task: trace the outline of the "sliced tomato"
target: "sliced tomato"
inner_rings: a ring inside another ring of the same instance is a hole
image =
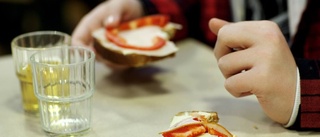
[[[125,39],[119,36],[118,33],[121,31],[127,30],[136,29],[140,27],[151,25],[155,25],[160,27],[164,27],[169,21],[169,17],[165,15],[153,15],[151,16],[147,16],[143,18],[138,19],[128,22],[122,24],[117,27],[113,28],[106,28],[106,38],[110,41],[114,43],[118,46],[124,48],[139,50],[156,50],[162,47],[166,44],[166,40],[165,39],[158,36],[156,36],[153,40],[153,45],[147,47],[143,47],[136,45],[131,45],[127,43]]]
[[[173,129],[163,132],[162,133],[163,137],[183,137],[181,136],[186,137],[196,137],[206,132],[206,128],[200,123],[191,123],[193,124],[189,124],[177,127]]]

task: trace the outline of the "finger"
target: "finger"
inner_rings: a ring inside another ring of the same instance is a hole
[[[99,23],[92,20],[93,17],[89,16],[91,15],[86,15],[80,22],[73,32],[72,35],[72,43],[75,44],[90,45],[90,44],[92,41],[93,40],[91,35],[92,31],[102,26]]]
[[[214,49],[214,53],[217,59],[218,59],[227,54],[236,50],[249,48],[253,46],[257,40],[260,33],[258,29],[261,27],[256,25],[257,22],[251,21],[253,22],[242,22],[225,25],[219,30],[217,41]]]
[[[80,23],[78,25],[74,30],[72,34],[72,45],[77,45],[81,44],[83,46],[89,45],[91,40],[92,40],[90,34],[90,30],[85,21],[80,21]]]
[[[114,27],[119,25],[120,21],[120,15],[116,14],[111,14],[113,15],[110,15],[104,19],[103,23],[105,27]]]
[[[233,52],[224,56],[221,57],[218,61],[218,65],[221,71],[225,78],[229,78],[229,77],[237,74],[247,70],[251,69],[256,59],[257,58],[253,57],[255,54],[253,50],[249,49],[247,50],[242,50],[235,52]]]
[[[89,44],[92,43],[93,39],[91,35],[92,32],[97,29],[103,27],[103,20],[107,14],[108,12],[106,11],[107,7],[106,6],[106,2],[99,5],[94,9],[82,18],[72,34],[72,42],[75,43],[87,45],[91,45]]]
[[[256,77],[252,77],[257,75],[257,74],[255,69],[250,69],[250,70],[240,73],[237,74],[230,77],[226,79],[225,83],[225,87],[228,92],[229,90],[229,93],[236,97],[241,97],[253,94],[255,92],[254,89],[254,85],[253,81],[257,82],[254,78]]]
[[[229,22],[216,18],[212,18],[209,22],[209,27],[212,32],[216,35],[218,35],[220,29],[224,26],[228,24],[229,24]],[[228,47],[218,47],[221,48],[225,48],[222,50],[220,49],[219,51],[218,49],[219,53],[215,53],[218,52],[215,50],[214,49],[214,53],[217,59],[219,59],[221,55],[220,54],[224,55],[225,54],[232,52],[233,50]],[[220,51],[224,51],[223,53],[220,53]],[[216,46],[218,42],[219,41],[217,41]]]
[[[229,24],[229,22],[216,18],[212,18],[209,22],[209,27],[212,32],[217,35],[219,31],[224,25]]]

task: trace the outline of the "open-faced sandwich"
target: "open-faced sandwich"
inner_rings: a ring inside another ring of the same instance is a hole
[[[141,18],[120,24],[119,26],[111,28],[101,28],[93,32],[94,42],[95,40],[94,47],[99,54],[105,59],[113,63],[127,66],[136,67],[145,65],[149,63],[169,57],[173,57],[178,50],[174,43],[168,40],[174,35],[176,30],[181,28],[181,26],[177,24],[169,22],[169,17],[165,15],[152,15]]]
[[[169,129],[160,133],[164,137],[234,137],[228,130],[218,123],[219,121],[218,115],[216,112],[194,111],[188,111],[184,112],[181,112],[175,115],[173,118]]]

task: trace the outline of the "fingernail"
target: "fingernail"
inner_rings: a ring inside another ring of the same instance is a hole
[[[114,16],[108,16],[106,20],[107,23],[111,23],[114,22],[115,19]]]
[[[111,25],[116,24],[116,17],[112,15],[110,16],[108,16],[104,21],[104,25],[107,26],[111,26],[109,25],[113,26]]]

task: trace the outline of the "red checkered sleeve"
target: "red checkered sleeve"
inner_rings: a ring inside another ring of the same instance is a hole
[[[296,59],[297,66],[299,67],[300,77],[300,85],[301,93],[300,91],[301,97],[301,103],[299,111],[299,114],[296,120],[296,122],[292,128],[295,129],[312,129],[319,130],[320,128],[320,96],[320,60],[318,60]]]
[[[320,128],[320,80],[320,5],[320,0],[308,0],[307,6],[301,18],[297,33],[294,38],[291,49],[296,59],[296,63],[299,68],[300,75],[301,95],[301,103],[299,113],[294,128],[301,129],[314,129],[319,130]]]
[[[201,7],[204,7],[202,8],[201,9],[201,15],[200,15],[202,19],[200,25],[201,25],[201,29],[204,30],[205,36],[205,38],[209,40],[207,43],[211,44],[213,46],[214,43],[216,39],[216,35],[215,35],[211,32],[209,27],[208,24],[209,20],[214,17],[222,19],[229,21],[231,21],[231,12],[230,7],[229,0],[200,0],[201,2]]]
[[[231,16],[229,0],[171,0],[141,0],[144,10],[146,14],[158,14],[156,13],[166,14],[171,17],[171,21],[182,25],[183,29],[177,32],[175,39],[176,40],[182,39],[188,37],[192,37],[197,39],[212,46],[215,44],[216,37],[210,30],[208,24],[209,20],[214,17],[224,19],[230,21]]]
[[[296,57],[308,59],[320,59],[320,9],[319,4],[320,6],[320,1],[318,0],[309,0],[306,8],[301,18],[301,20],[299,24],[297,33],[294,38],[293,41],[292,48],[291,48],[293,53]]]
[[[303,128],[316,128],[320,129],[320,91],[319,93],[320,87],[320,80],[318,79],[313,79],[307,80],[307,79],[301,81],[301,91],[304,91],[302,92],[301,93],[301,102],[303,102],[301,105],[301,121],[300,126]]]

